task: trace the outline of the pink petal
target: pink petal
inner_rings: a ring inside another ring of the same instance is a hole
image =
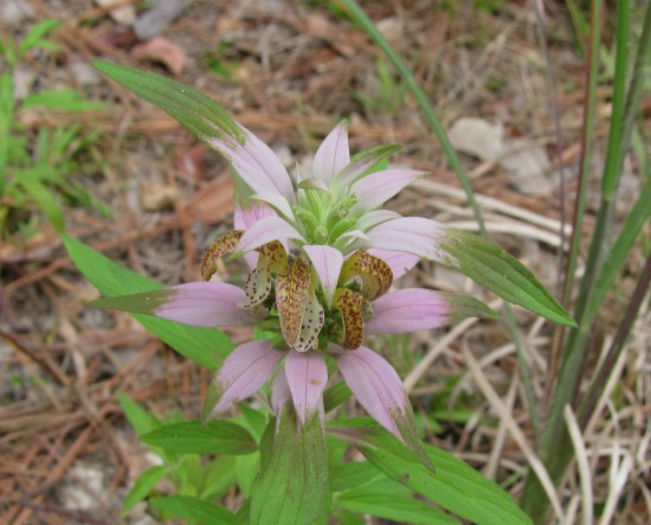
[[[424,174],[425,172],[408,169],[387,169],[370,174],[357,181],[351,188],[352,192],[357,195],[359,200],[358,205],[361,209],[368,210],[377,208],[401,191],[405,187],[418,177]]]
[[[302,247],[310,259],[318,275],[326,297],[327,304],[329,307],[338,282],[341,269],[343,262],[343,256],[340,251],[332,247],[325,245],[307,245]]]
[[[238,325],[253,319],[249,311],[237,306],[246,303],[246,293],[238,287],[222,282],[192,282],[173,287],[174,294],[170,299],[155,310],[154,315],[193,326],[214,327]]]
[[[401,217],[401,215],[393,211],[381,209],[375,210],[364,213],[357,221],[356,226],[359,230],[366,231],[384,222]]]
[[[257,222],[266,217],[277,215],[271,207],[262,203],[251,203],[247,208],[235,207],[233,217],[234,225],[234,229],[239,230],[247,230]]]
[[[312,414],[319,412],[325,387],[328,379],[326,363],[321,354],[314,351],[302,353],[291,351],[285,362],[285,373],[296,412],[301,422],[305,423]]]
[[[212,387],[216,388],[215,400],[218,400],[211,411],[211,416],[219,415],[229,409],[232,405],[249,397],[264,385],[284,356],[284,353],[273,349],[269,341],[263,340],[245,343],[236,348],[226,359],[216,376]]]
[[[303,240],[303,237],[298,233],[294,227],[289,224],[283,219],[277,216],[270,216],[264,218],[257,222],[246,231],[240,240],[236,251],[247,253],[263,245],[275,240],[284,240],[288,239]]]
[[[281,194],[274,192],[261,192],[252,196],[252,199],[264,202],[272,206],[275,211],[285,218],[290,221],[294,221],[294,215],[290,203]]]
[[[342,170],[350,161],[350,156],[348,142],[347,124],[344,120],[332,130],[324,140],[316,152],[313,163],[313,174],[321,178],[326,181],[330,180]]]
[[[366,411],[384,427],[398,437],[402,439],[396,420],[406,418],[408,400],[401,380],[394,368],[380,355],[363,346],[356,350],[343,353],[337,357],[337,363],[346,383]]]
[[[273,381],[271,388],[271,403],[276,417],[279,417],[284,406],[289,400],[291,396],[286,376],[284,366],[278,372]]]
[[[255,193],[270,192],[279,193],[292,203],[295,201],[295,195],[290,177],[287,171],[273,151],[257,137],[247,129],[241,126],[241,130],[244,137],[244,145],[234,138],[222,139],[209,138],[207,142],[229,159],[236,172]]]
[[[249,322],[254,320],[249,311],[237,306],[244,303],[246,296],[243,290],[230,284],[219,282],[194,282],[184,284],[171,288],[113,297],[104,297],[92,303],[97,307],[136,313],[148,314],[194,326],[207,327],[213,327],[237,325]]]
[[[388,293],[380,297],[373,302],[373,316],[365,320],[365,326],[367,333],[376,334],[399,333],[432,329],[443,325],[450,320],[450,304],[441,293],[430,290],[418,288],[409,289],[403,289]]]
[[[417,217],[401,217],[380,224],[367,232],[370,242],[369,248],[375,248],[409,253],[439,262],[452,263],[448,254],[439,246],[445,232],[445,226],[433,220]]]
[[[402,252],[378,249],[373,248],[368,250],[368,253],[384,260],[391,268],[395,280],[401,277],[415,266],[421,258],[420,256]]]

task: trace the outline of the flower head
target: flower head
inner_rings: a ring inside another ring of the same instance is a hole
[[[290,399],[301,423],[315,414],[323,414],[322,395],[328,379],[325,354],[335,358],[341,374],[362,405],[382,425],[402,439],[406,439],[405,427],[409,425],[410,405],[398,374],[383,357],[362,345],[365,335],[426,330],[444,325],[458,313],[490,315],[492,311],[470,298],[471,310],[459,309],[460,300],[455,296],[421,288],[390,291],[393,282],[424,256],[448,257],[436,245],[444,230],[440,224],[423,218],[405,218],[379,207],[422,173],[402,167],[371,171],[396,148],[378,148],[351,161],[345,122],[340,124],[327,136],[316,153],[310,172],[297,174],[293,179],[268,146],[243,127],[238,127],[244,142],[214,138],[210,143],[228,157],[237,175],[245,184],[244,206],[237,206],[234,217],[235,230],[220,236],[205,253],[200,264],[204,282],[187,283],[167,290],[100,300],[101,306],[149,314],[195,326],[257,325],[278,334],[276,338],[243,343],[228,356],[213,381],[204,405],[204,417],[210,419],[227,411],[234,403],[249,397],[273,376],[272,405],[278,412]],[[235,255],[244,256],[250,270],[243,289],[213,279],[220,258]]]
[[[408,400],[398,374],[384,358],[363,345],[366,335],[428,330],[469,315],[495,315],[476,299],[417,288],[391,291],[392,283],[423,258],[457,269],[500,296],[559,322],[573,324],[571,318],[527,269],[514,258],[489,242],[423,217],[404,217],[380,207],[423,173],[406,168],[384,166],[397,146],[382,146],[350,158],[346,122],[342,122],[329,133],[319,147],[310,166],[290,174],[270,148],[211,99],[185,86],[155,75],[100,62],[97,67],[148,100],[162,107],[194,134],[222,153],[230,162],[241,189],[234,217],[235,230],[218,238],[200,261],[203,280],[149,293],[100,299],[98,306],[154,315],[194,326],[254,325],[276,336],[239,345],[227,358],[213,380],[204,404],[204,417],[216,417],[272,379],[271,402],[277,413],[291,405],[301,423],[315,416],[323,417],[323,394],[328,378],[325,356],[334,358],[343,377],[362,405],[379,423],[415,449],[417,440]],[[250,270],[243,289],[213,279],[220,257],[244,256]]]

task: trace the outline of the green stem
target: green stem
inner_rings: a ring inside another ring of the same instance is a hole
[[[601,26],[602,0],[593,0],[591,8],[590,35],[587,58],[584,113],[579,166],[579,179],[574,210],[570,249],[567,262],[565,279],[562,297],[562,303],[566,308],[569,304],[570,298],[573,287],[582,228],[590,167],[596,103],[596,92],[599,62],[599,49],[601,34]]]
[[[631,299],[614,338],[601,366],[594,377],[578,411],[577,418],[582,430],[586,427],[601,396],[604,388],[620,355],[628,335],[636,320],[641,305],[648,289],[651,278],[651,252],[647,257],[646,263]]]

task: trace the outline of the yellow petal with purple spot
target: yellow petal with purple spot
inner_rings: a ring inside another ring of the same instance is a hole
[[[276,281],[276,307],[278,312],[282,334],[287,344],[292,347],[296,344],[300,333],[308,300],[310,285],[310,269],[301,259],[296,259],[287,272],[279,274]]]
[[[237,230],[226,233],[218,238],[204,254],[201,260],[200,267],[201,275],[204,280],[209,280],[216,271],[219,259],[234,252],[237,245],[244,232],[240,230]]]
[[[344,284],[351,279],[357,278],[361,281],[362,289],[362,293],[366,299],[372,300],[388,291],[393,281],[393,273],[389,265],[381,259],[370,254],[363,250],[358,250],[346,260],[343,265],[340,278],[340,283]]]
[[[345,288],[338,288],[336,291],[333,305],[341,312],[344,323],[345,332],[341,345],[348,349],[356,349],[361,345],[363,336],[363,296],[355,291]]]

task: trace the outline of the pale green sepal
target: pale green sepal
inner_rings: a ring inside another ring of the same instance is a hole
[[[460,271],[507,301],[520,305],[533,312],[556,322],[572,327],[576,326],[575,321],[536,278],[533,273],[514,257],[491,242],[468,232],[447,228],[439,247],[450,255],[449,261],[451,266]]]
[[[216,373],[208,387],[201,410],[201,419],[205,424],[217,417],[211,413],[219,401],[223,392],[223,388],[218,380],[218,374]]]
[[[122,311],[131,313],[152,314],[161,306],[169,302],[177,291],[170,289],[160,289],[147,292],[110,297],[103,297],[88,304],[98,308]]]
[[[277,426],[274,418],[270,421],[261,442],[261,471],[253,486],[251,499],[250,525],[303,524],[325,524],[327,520],[328,494],[328,453],[323,429],[318,413],[303,425],[298,424],[296,415],[290,403],[286,403]]]
[[[216,102],[193,88],[151,72],[146,72],[112,63],[96,60],[92,62],[94,67],[114,80],[131,90],[139,96],[164,110],[185,127],[194,135],[200,139],[228,137],[232,139],[236,139],[243,144],[244,136],[240,128],[231,114],[224,108]]]
[[[469,317],[478,317],[490,319],[500,319],[500,314],[481,301],[472,296],[461,294],[455,294],[440,292],[445,299],[449,306],[449,323],[455,324]]]
[[[337,179],[342,182],[349,184],[366,175],[385,168],[388,160],[390,156],[402,147],[398,144],[384,145],[373,148],[367,151],[358,153],[351,158],[351,162],[337,175]]]

